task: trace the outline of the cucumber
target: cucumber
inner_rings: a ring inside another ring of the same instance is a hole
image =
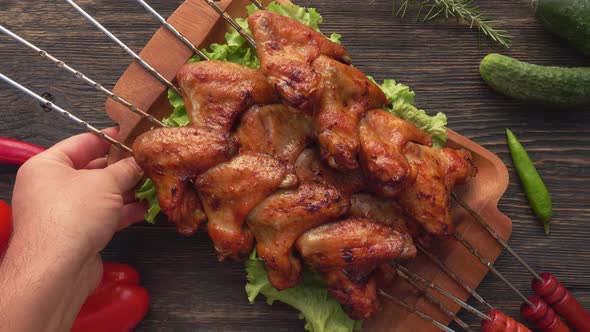
[[[539,20],[547,29],[565,40],[585,54],[590,57],[590,0],[536,0],[536,15]]]
[[[590,104],[590,67],[569,68],[541,66],[519,61],[509,57],[498,54],[489,54],[481,61],[480,72],[483,79],[494,89],[503,94],[529,103],[561,107],[571,107]]]

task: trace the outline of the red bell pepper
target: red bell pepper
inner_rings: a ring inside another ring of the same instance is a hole
[[[0,137],[0,163],[10,164],[17,165],[21,165],[29,159],[35,155],[39,153],[44,151],[45,149],[39,146],[24,142],[3,137]]]
[[[2,257],[4,253],[7,248],[8,244],[12,231],[12,216],[11,207],[4,201],[0,200],[0,257]]]
[[[79,313],[72,328],[72,332],[100,332],[104,331],[115,332],[126,332],[130,331],[137,326],[145,316],[148,310],[150,300],[149,295],[146,289],[138,285],[139,281],[139,274],[133,268],[126,264],[114,263],[104,263],[103,268],[103,274],[100,284],[86,300]]]

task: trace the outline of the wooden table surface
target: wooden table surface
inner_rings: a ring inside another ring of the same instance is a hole
[[[513,221],[513,233],[510,243],[534,268],[553,272],[586,307],[590,309],[590,215],[590,110],[547,110],[523,105],[492,92],[479,77],[478,64],[483,56],[496,51],[538,64],[572,66],[588,65],[590,61],[544,31],[534,18],[528,0],[508,1],[475,1],[493,17],[504,20],[500,25],[514,35],[514,45],[508,50],[496,48],[483,39],[478,43],[478,34],[452,22],[417,23],[409,18],[402,20],[391,16],[391,0],[346,0],[306,1],[296,3],[317,7],[325,19],[324,32],[339,32],[358,67],[378,80],[392,78],[409,85],[416,91],[417,105],[431,112],[441,111],[447,114],[450,127],[495,153],[508,165],[511,178],[510,185],[499,206]],[[243,265],[235,263],[217,264],[209,239],[203,233],[189,239],[177,235],[174,229],[161,219],[157,225],[140,224],[117,234],[103,254],[104,260],[130,263],[140,271],[145,285],[152,295],[151,310],[137,331],[271,331],[304,330],[293,309],[279,303],[269,306],[260,298],[254,305],[248,304],[244,291],[245,279]],[[126,54],[63,2],[0,0],[0,23],[109,87],[113,86],[130,62]],[[104,112],[104,97],[5,36],[0,36],[0,71],[40,93],[49,92],[57,103],[100,128],[113,124]],[[83,130],[56,114],[44,113],[38,105],[6,84],[0,84],[0,135],[48,146]],[[554,219],[549,237],[545,236],[539,223],[532,215],[513,169],[503,131],[508,127],[516,133],[528,150],[552,195],[554,207]],[[133,49],[139,51],[159,26],[135,1],[99,0],[79,0],[80,4]],[[517,317],[520,299],[490,273],[478,289],[492,304]],[[531,296],[529,274],[504,252],[495,265],[519,288]],[[10,200],[17,168],[0,166],[0,199]],[[174,11],[180,1],[150,0],[151,4],[166,17]],[[460,316],[476,328],[479,320],[462,311]]]

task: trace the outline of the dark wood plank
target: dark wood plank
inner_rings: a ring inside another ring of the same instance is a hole
[[[340,32],[357,66],[377,79],[392,78],[410,85],[417,93],[417,105],[431,112],[442,111],[448,115],[450,127],[496,153],[508,164],[512,181],[500,205],[501,209],[512,218],[514,225],[511,243],[535,268],[551,271],[559,277],[586,307],[590,307],[590,289],[587,278],[590,273],[590,225],[587,221],[590,215],[590,110],[547,110],[523,105],[492,92],[479,77],[478,63],[485,54],[496,51],[536,63],[569,66],[587,66],[590,61],[545,32],[533,17],[528,0],[504,2],[488,0],[477,1],[492,17],[505,19],[501,25],[515,35],[513,48],[504,50],[491,46],[483,39],[479,46],[477,33],[449,22],[416,23],[411,17],[403,20],[391,17],[391,1],[326,0],[297,2],[317,7],[325,19],[324,32]],[[117,235],[104,253],[105,260],[129,262],[138,268],[153,297],[151,310],[145,321],[138,327],[139,331],[280,331],[303,330],[292,308],[277,303],[270,307],[261,300],[250,306],[244,295],[244,271],[240,264],[220,264],[215,261],[209,240],[203,234],[187,239],[176,235],[173,229],[161,221],[158,225],[137,225]],[[130,61],[124,53],[64,3],[0,0],[0,21],[8,27],[109,87],[113,86]],[[100,127],[112,125],[103,110],[104,100],[102,96],[5,37],[0,35],[0,71],[39,92],[51,92],[58,104]],[[60,117],[45,113],[25,96],[3,84],[0,88],[0,135],[47,146],[82,130]],[[530,152],[553,197],[555,213],[551,236],[545,237],[540,226],[531,213],[512,167],[503,132],[507,126],[516,132]],[[135,1],[83,0],[78,2],[135,50],[140,50],[159,26]],[[511,315],[518,316],[519,299],[496,278],[489,274],[479,289],[482,295]],[[505,252],[495,265],[520,289],[530,295],[530,276]],[[0,199],[10,199],[16,168],[2,166],[0,170]],[[151,4],[164,15],[169,15],[181,1],[151,0]],[[471,315],[462,312],[461,317],[474,326],[480,323]]]

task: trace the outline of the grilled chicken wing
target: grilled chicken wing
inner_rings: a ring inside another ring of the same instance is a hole
[[[321,34],[306,26],[289,18],[273,12],[262,10],[256,12],[249,16],[248,21],[250,29],[257,44],[257,51],[260,61],[262,71],[269,79],[287,105],[309,112],[313,110],[319,98],[319,92],[321,83],[320,77],[311,67],[311,63],[322,54],[327,56],[350,64],[350,59],[343,47],[330,41]]]
[[[195,184],[209,220],[208,225],[208,233],[214,244],[219,260],[223,261],[228,258],[236,260],[244,258],[251,251],[253,242],[253,234],[244,223],[248,214],[256,206],[275,190],[287,177],[286,166],[275,158],[265,154],[250,152],[245,151],[239,154],[229,161],[217,165],[196,178]]]
[[[418,221],[427,233],[434,236],[447,236],[453,233],[454,229],[450,212],[450,194],[455,184],[468,181],[477,171],[472,159],[471,153],[465,150],[457,150],[449,148],[436,149],[418,144],[410,143],[405,153],[412,167],[416,167],[417,175],[415,182],[405,190],[400,193],[398,199],[406,214],[411,216]]]
[[[350,170],[358,168],[357,156],[360,145],[358,131],[358,124],[364,113],[370,109],[380,107],[387,103],[386,97],[378,86],[370,81],[360,70],[343,64],[324,56],[320,56],[313,64],[314,70],[320,74],[323,83],[321,94],[320,107],[314,118],[314,125],[322,158],[331,167],[344,170]]]
[[[349,202],[339,191],[332,187],[319,184],[302,184],[295,190],[280,191],[270,196],[252,210],[248,217],[248,225],[257,240],[256,250],[258,255],[264,262],[270,283],[278,290],[294,287],[301,281],[301,262],[293,254],[293,246],[298,237],[306,231],[317,226],[333,220],[345,214],[348,209]]]
[[[300,154],[295,163],[295,171],[297,176],[301,182],[310,182],[333,186],[342,192],[348,197],[353,193],[364,190],[366,185],[360,170],[355,170],[344,172],[326,166],[321,159],[317,149],[306,149]]]
[[[242,149],[252,151],[265,153],[269,154],[290,165],[293,164],[304,148],[311,142],[312,134],[311,116],[305,114],[292,108],[289,108],[281,104],[273,104],[275,105],[258,106],[254,106],[245,112],[242,117],[236,130],[235,136],[241,145]]]
[[[359,158],[361,167],[371,189],[382,197],[394,197],[414,182],[418,171],[408,161],[404,154],[409,141],[431,146],[431,137],[412,124],[384,110],[376,109],[367,112],[364,118],[360,121],[359,132],[361,149]]]
[[[180,128],[161,128],[149,131],[138,137],[133,144],[134,156],[138,164],[144,171],[146,176],[152,180],[157,191],[159,205],[170,220],[177,225],[178,232],[184,235],[190,235],[196,231],[199,225],[205,221],[206,217],[202,210],[200,202],[191,184],[196,176],[219,163],[230,159],[237,151],[237,144],[233,138],[225,133],[209,129],[198,129],[190,127]]]
[[[223,61],[203,61],[184,65],[177,74],[177,80],[182,91],[186,109],[191,125],[214,128],[229,132],[237,117],[251,106],[257,104],[270,104],[278,101],[273,88],[269,85],[265,76],[259,71],[245,66]]]
[[[408,247],[409,234],[397,231],[394,227],[377,223],[368,219],[352,218],[323,225],[306,232],[296,241],[296,246],[304,260],[310,267],[320,273],[326,282],[330,293],[343,307],[352,319],[364,319],[369,317],[379,309],[379,304],[376,293],[376,283],[373,273],[376,267],[397,258],[410,258],[415,256],[416,250],[414,246]]]

